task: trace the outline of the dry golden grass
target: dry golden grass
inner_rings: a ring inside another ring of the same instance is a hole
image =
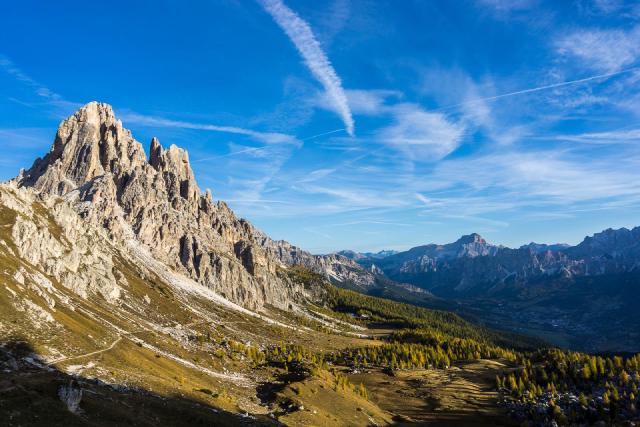
[[[376,370],[370,372],[350,375],[352,383],[363,383],[371,393],[372,399],[380,408],[394,414],[394,419],[398,425],[409,425],[414,424],[440,426],[510,426],[514,423],[507,418],[506,414],[497,404],[498,396],[494,390],[495,375],[506,366],[499,361],[484,360],[457,363],[448,370],[421,370],[397,371],[393,377]]]
[[[277,401],[284,405],[292,405],[297,409],[278,417],[278,421],[290,426],[357,426],[386,425],[392,423],[390,414],[382,410],[374,403],[362,397],[354,390],[337,386],[335,377],[329,371],[321,371],[316,375],[301,381],[286,386],[278,394]]]
[[[497,395],[492,391],[495,374],[502,367],[498,362],[484,361],[461,363],[448,370],[426,370],[402,371],[392,378],[375,369],[368,373],[351,375],[352,385],[364,384],[369,392],[368,400],[349,387],[337,386],[336,376],[324,370],[282,382],[282,369],[267,365],[256,366],[250,359],[230,349],[229,342],[234,341],[261,348],[282,343],[297,344],[319,354],[380,344],[379,340],[356,337],[346,328],[333,334],[322,323],[298,314],[270,309],[266,314],[295,328],[286,328],[220,306],[193,295],[186,306],[183,298],[159,278],[120,256],[114,256],[114,275],[119,278],[126,295],[113,306],[96,295],[83,299],[50,277],[58,295],[55,309],[47,308],[44,299],[27,286],[19,286],[12,277],[20,267],[35,274],[37,268],[14,256],[11,232],[17,213],[0,205],[0,239],[6,243],[0,250],[0,320],[12,326],[13,336],[0,336],[0,340],[18,339],[27,342],[34,352],[57,360],[53,365],[59,372],[12,377],[25,393],[0,390],[0,412],[37,397],[43,404],[31,417],[23,418],[24,425],[39,424],[48,411],[70,426],[77,421],[62,409],[54,385],[71,372],[82,378],[98,378],[116,387],[87,382],[84,387],[90,391],[80,406],[96,425],[111,425],[120,417],[140,416],[140,425],[217,425],[241,424],[246,421],[232,414],[249,412],[260,422],[270,422],[269,411],[282,424],[296,426],[358,426],[418,423],[425,425],[510,425],[496,405]],[[35,329],[27,313],[19,309],[14,294],[41,306],[52,314],[54,322]],[[34,203],[32,208],[40,223],[46,225],[55,238],[65,243],[63,232],[41,203]],[[361,333],[381,338],[392,330],[368,330]],[[69,300],[70,304],[61,303],[60,296]],[[227,372],[239,375],[225,377]],[[265,383],[270,392],[264,394]]]

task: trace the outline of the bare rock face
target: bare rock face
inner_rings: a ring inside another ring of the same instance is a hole
[[[240,219],[222,202],[213,203],[210,191],[203,195],[197,184],[186,152],[174,145],[165,150],[156,138],[152,139],[148,161],[143,148],[115,117],[110,105],[91,102],[60,124],[51,152],[14,180],[18,187],[30,187],[43,194],[62,196],[73,204],[77,212],[94,226],[104,227],[113,241],[123,243],[134,239],[145,245],[155,258],[233,301],[251,309],[260,309],[265,303],[284,308],[305,297],[304,289],[277,275],[277,269],[286,264],[262,245],[263,235],[245,220]]]
[[[352,259],[336,253],[324,255],[314,255],[285,241],[280,240],[276,241],[263,234],[255,233],[259,244],[271,255],[286,265],[301,265],[319,274],[321,274],[334,283],[350,287],[354,286],[363,290],[367,290],[375,286],[377,282],[376,277],[384,275],[382,272],[365,268]]]
[[[0,184],[0,207],[15,212],[15,219],[11,225],[11,237],[12,247],[8,248],[12,256],[21,259],[38,268],[58,283],[85,299],[92,295],[99,295],[108,302],[113,303],[117,302],[122,294],[123,277],[115,277],[114,272],[113,250],[107,239],[79,217],[75,211],[66,203],[57,203],[51,198],[41,199],[33,191],[26,189],[15,190]],[[17,271],[15,278],[18,283],[25,283],[25,277],[29,276],[35,291],[49,302],[49,306],[53,308],[55,304],[50,296],[56,290],[49,279],[34,269],[30,271]]]
[[[50,153],[42,159],[37,160],[21,181],[20,185],[32,187],[39,191],[51,194],[63,195],[100,176],[110,173],[119,178],[131,170],[141,166],[147,161],[142,146],[134,140],[130,132],[122,127],[122,123],[116,119],[112,109],[104,104],[91,103],[84,107],[60,125]]]

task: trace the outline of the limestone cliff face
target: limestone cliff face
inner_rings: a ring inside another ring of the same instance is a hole
[[[14,260],[16,265],[21,261],[30,267],[21,267],[15,274],[14,278],[17,283],[25,285],[25,278],[29,278],[30,286],[40,297],[44,298],[51,309],[55,307],[54,294],[65,300],[56,293],[52,280],[85,299],[93,295],[99,295],[109,303],[116,303],[122,295],[127,280],[115,272],[114,261],[117,251],[102,230],[93,227],[77,215],[70,205],[50,197],[42,198],[32,190],[20,189],[0,184],[0,213],[6,221],[3,227],[0,252]]]
[[[173,145],[166,150],[155,137],[151,142],[149,160],[140,144],[115,116],[110,105],[91,102],[60,124],[51,152],[14,180],[19,187],[30,187],[42,194],[61,196],[72,203],[78,213],[93,225],[104,227],[113,241],[123,243],[133,239],[145,245],[155,258],[233,301],[249,308],[258,309],[268,303],[282,308],[305,298],[305,290],[277,275],[277,268],[285,266],[284,262],[261,244],[264,236],[245,220],[237,218],[224,202],[214,203],[210,192],[202,194],[197,184],[186,152]]]
[[[319,274],[323,275],[332,282],[342,286],[355,287],[365,291],[375,286],[377,282],[375,277],[384,275],[383,274],[364,268],[355,261],[339,254],[314,255],[285,241],[280,240],[276,241],[259,232],[256,232],[257,242],[261,246],[271,255],[286,265],[301,265]]]
[[[42,159],[37,159],[33,166],[19,181],[22,186],[34,187],[39,191],[52,194],[63,195],[98,177],[109,173],[119,179],[133,169],[144,166],[146,158],[143,148],[122,125],[116,118],[111,107],[104,104],[91,103],[84,107],[60,125],[50,152]]]

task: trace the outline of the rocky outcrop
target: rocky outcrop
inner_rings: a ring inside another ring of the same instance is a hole
[[[304,290],[277,274],[277,269],[285,265],[282,258],[274,256],[270,248],[264,246],[264,236],[245,220],[237,218],[224,202],[214,203],[210,191],[202,194],[196,182],[187,152],[173,145],[166,150],[156,138],[152,139],[148,159],[142,146],[115,116],[110,105],[91,102],[60,125],[50,152],[14,180],[15,185],[34,189],[38,193],[62,197],[71,203],[82,217],[92,225],[105,228],[112,240],[123,244],[132,239],[145,245],[156,259],[237,303],[256,310],[267,304],[284,307],[305,298]]]
[[[355,287],[365,291],[375,286],[378,273],[369,269],[363,267],[355,261],[340,254],[314,255],[282,240],[276,241],[261,233],[256,241],[271,255],[287,265],[301,265],[319,274],[321,274],[334,283],[344,286],[351,287]]]
[[[24,284],[27,276],[34,291],[49,303],[50,309],[55,306],[51,297],[56,291],[51,280],[55,280],[59,284],[85,299],[97,294],[110,303],[116,303],[121,297],[123,288],[127,283],[123,276],[114,274],[114,256],[115,252],[107,238],[79,217],[75,211],[66,203],[59,203],[50,198],[40,198],[35,192],[24,189],[19,190],[0,184],[0,208],[5,215],[10,214],[13,221],[6,225],[12,231],[2,240],[11,242],[10,246],[4,247],[11,257],[25,261],[35,268],[28,270],[22,269],[17,271],[14,278],[18,283]],[[44,276],[40,271],[48,275],[51,279]]]
[[[43,159],[37,159],[32,168],[21,176],[18,183],[21,186],[33,187],[40,192],[51,194],[64,195],[97,178],[110,173],[117,180],[121,180],[130,171],[143,166],[146,162],[146,157],[142,146],[132,138],[131,132],[123,128],[122,123],[116,119],[111,107],[104,104],[90,103],[60,125],[50,152]]]

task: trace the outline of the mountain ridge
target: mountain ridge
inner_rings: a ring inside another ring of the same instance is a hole
[[[493,257],[508,259],[519,258],[521,265],[513,264],[513,260],[507,262],[522,270],[528,267],[540,267],[539,273],[552,274],[560,272],[572,275],[590,275],[608,272],[619,272],[634,269],[640,262],[640,226],[629,229],[623,227],[616,230],[610,228],[586,237],[579,243],[573,246],[561,243],[551,244],[541,244],[533,242],[516,248],[492,244],[476,233],[462,236],[454,242],[445,244],[429,244],[417,246],[383,257],[369,257],[362,255],[354,259],[367,268],[374,266],[382,270],[388,277],[399,279],[402,273],[428,273],[444,268],[450,268],[450,263],[478,263],[482,261],[469,259],[478,257],[482,260]],[[408,280],[409,283],[418,284],[414,281]],[[465,259],[467,261],[455,261]]]
[[[575,246],[530,244],[515,248],[492,245],[476,234],[465,236],[452,243],[441,245],[423,245],[381,259],[361,258],[357,260],[364,268],[374,269],[389,279],[422,288],[448,303],[449,308],[499,328],[507,326],[514,331],[529,330],[546,340],[551,336],[556,344],[595,352],[602,349],[636,351],[635,336],[628,332],[635,327],[640,329],[640,318],[635,316],[633,283],[640,281],[640,227],[615,229],[608,229],[588,236]],[[414,298],[413,303],[422,304],[426,303]],[[612,328],[606,325],[628,325]]]
[[[375,275],[348,258],[337,255],[313,255],[287,242],[273,240],[246,220],[237,217],[223,201],[214,202],[212,192],[208,189],[203,193],[199,188],[186,151],[174,145],[164,148],[156,137],[151,139],[148,158],[142,146],[116,117],[111,106],[93,101],[84,106],[61,123],[50,151],[12,181],[19,188],[32,188],[38,193],[63,198],[73,204],[77,212],[94,225],[104,227],[113,239],[125,243],[133,239],[145,245],[155,258],[232,301],[253,309],[269,304],[285,308],[306,297],[304,291],[283,280],[277,270],[292,265],[302,265],[324,275],[336,283],[348,283],[364,289],[375,285]]]

